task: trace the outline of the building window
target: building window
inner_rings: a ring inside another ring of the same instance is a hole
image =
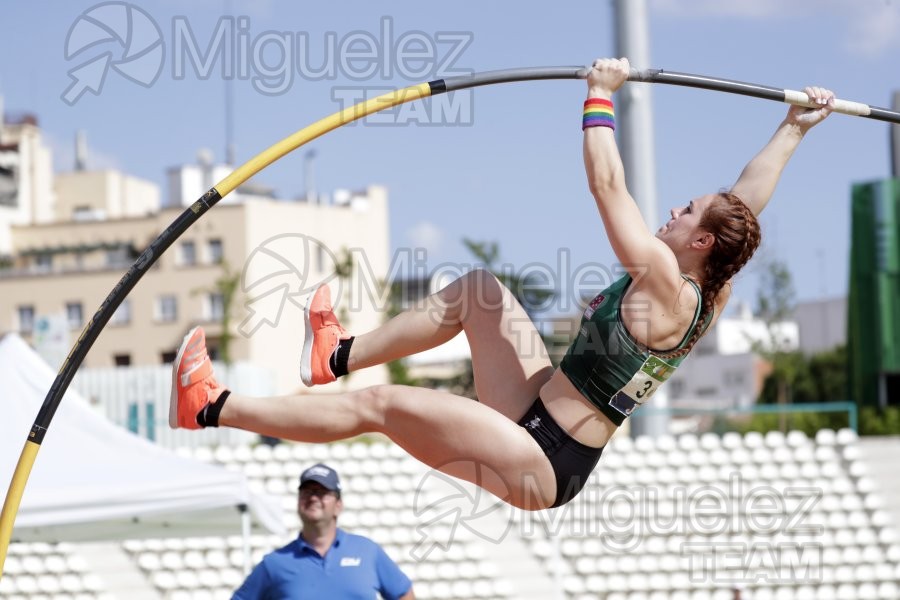
[[[34,265],[36,270],[40,272],[48,272],[52,270],[52,264],[53,262],[51,254],[43,253],[35,256],[35,260]]]
[[[131,358],[130,354],[115,354],[114,357],[114,363],[116,367],[126,367],[131,365]]]
[[[177,356],[177,350],[172,350],[170,351],[165,351],[161,353],[161,363],[167,365],[174,363]]]
[[[196,247],[194,241],[183,241],[180,246],[180,264],[183,266],[191,266],[196,264]]]
[[[224,260],[222,239],[210,239],[208,242],[208,252],[209,262],[212,264],[221,264]]]
[[[125,298],[110,318],[109,324],[114,326],[119,325],[128,325],[131,321],[131,310],[130,299]]]
[[[224,315],[224,296],[220,293],[207,293],[207,320],[212,321],[221,321]]]
[[[15,166],[8,164],[0,165],[0,205],[5,206],[18,207],[18,199],[17,170]]]
[[[725,379],[725,385],[731,387],[738,386],[742,386],[744,383],[744,374],[739,371],[726,371],[724,379]]]
[[[122,245],[117,247],[106,250],[106,263],[108,267],[120,267],[129,264],[131,260],[129,249],[127,246]]]
[[[83,326],[83,310],[81,302],[68,302],[65,307],[68,326],[72,329],[77,329]]]
[[[162,322],[173,322],[177,320],[177,298],[173,295],[165,295],[159,297],[157,300],[156,313],[156,320]]]
[[[34,305],[24,305],[18,307],[17,311],[18,313],[18,331],[23,334],[30,334],[34,331],[35,313]]]

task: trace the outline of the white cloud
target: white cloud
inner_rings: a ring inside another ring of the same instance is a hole
[[[429,256],[432,256],[440,251],[446,236],[442,230],[431,222],[424,221],[416,224],[406,231],[406,236],[409,243],[413,248],[425,248]]]

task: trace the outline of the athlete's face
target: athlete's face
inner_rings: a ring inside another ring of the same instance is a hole
[[[717,198],[716,194],[710,194],[691,200],[687,205],[670,210],[670,219],[657,230],[656,236],[667,244],[675,251],[689,247],[695,242],[708,234],[699,227],[706,208]]]

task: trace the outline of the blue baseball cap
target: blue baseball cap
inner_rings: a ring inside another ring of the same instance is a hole
[[[315,482],[320,484],[328,490],[336,492],[341,492],[341,487],[339,477],[336,471],[324,464],[320,463],[308,468],[301,473],[299,485],[301,487],[308,482]]]

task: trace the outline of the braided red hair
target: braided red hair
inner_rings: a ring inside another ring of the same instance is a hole
[[[709,204],[700,220],[699,227],[714,236],[715,242],[708,256],[700,284],[702,307],[697,326],[683,349],[674,352],[669,356],[682,356],[688,353],[700,338],[705,329],[705,324],[712,316],[716,300],[723,287],[740,271],[753,255],[762,240],[758,221],[748,206],[737,196],[730,192],[720,192],[715,201]]]

